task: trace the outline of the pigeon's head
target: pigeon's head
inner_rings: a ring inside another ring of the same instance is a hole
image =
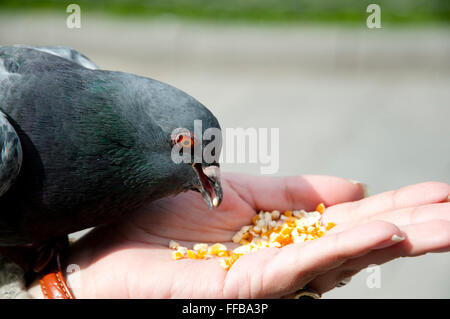
[[[220,179],[219,158],[222,145],[222,136],[219,123],[215,116],[201,103],[186,93],[172,86],[155,80],[145,79],[144,84],[137,89],[135,84],[132,90],[137,90],[133,96],[138,112],[127,115],[135,123],[140,123],[140,132],[139,145],[145,145],[147,161],[146,166],[151,169],[152,180],[157,182],[162,195],[190,190],[199,191],[210,209],[220,206],[222,198],[222,191]]]

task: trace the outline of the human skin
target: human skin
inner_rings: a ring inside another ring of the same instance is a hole
[[[142,209],[111,224],[95,229],[72,245],[66,265],[76,265],[81,270],[67,275],[67,280],[76,298],[290,298],[299,289],[306,286],[322,294],[336,287],[339,282],[357,273],[371,264],[381,264],[400,257],[421,255],[430,252],[448,252],[450,248],[450,220],[449,185],[445,183],[429,182],[409,186],[363,199],[365,190],[361,184],[336,177],[315,176],[267,177],[227,173],[222,176],[224,199],[219,208],[209,211],[198,193],[188,192],[154,202]],[[172,250],[168,248],[168,241],[174,240],[187,247],[200,242],[212,243],[221,242],[231,248],[231,238],[242,226],[250,224],[253,216],[260,210],[289,210],[298,209],[313,210],[320,201],[327,206],[322,218],[324,223],[332,221],[338,225],[322,237],[313,241],[289,245],[282,248],[269,248],[243,256],[227,271],[220,266],[217,259],[203,260],[184,259],[175,261],[171,256]],[[33,283],[28,292],[35,298],[42,298],[38,283]]]

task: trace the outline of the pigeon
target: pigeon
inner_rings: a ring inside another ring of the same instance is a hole
[[[219,206],[222,199],[219,163],[218,159],[221,147],[220,136],[215,137],[218,141],[213,162],[204,160],[176,163],[172,159],[173,147],[181,142],[189,146],[182,145],[179,152],[191,152],[192,145],[205,148],[210,141],[194,134],[194,121],[202,121],[202,134],[208,128],[221,129],[218,120],[204,105],[186,93],[172,86],[153,79],[122,72],[102,70],[85,56],[69,47],[16,46],[0,46],[0,247],[26,246],[45,242],[80,230],[105,224],[134,211],[155,200],[190,190],[199,191],[210,209]],[[173,135],[180,127],[182,134]]]

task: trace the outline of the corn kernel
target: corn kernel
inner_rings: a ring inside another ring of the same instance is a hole
[[[280,212],[276,210],[271,212],[272,220],[275,220],[279,219],[280,216]]]
[[[199,249],[197,252],[197,258],[200,259],[204,259],[207,253],[207,250],[205,249]]]
[[[242,238],[242,234],[241,233],[237,233],[232,237],[232,241],[235,243],[239,243],[240,242]]]
[[[261,228],[257,226],[254,226],[253,228],[253,232],[257,234],[261,233]]]
[[[296,222],[296,218],[291,216],[292,217],[287,217],[285,220],[286,223],[290,223],[291,224]]]
[[[293,215],[292,211],[288,210],[284,212],[283,215],[287,217],[292,217],[292,213]]]
[[[194,244],[193,251],[181,246],[174,241],[169,241],[169,247],[177,250],[172,253],[173,259],[177,260],[183,258],[199,259],[220,258],[220,265],[228,270],[234,263],[238,259],[243,255],[269,247],[274,247],[279,248],[294,243],[298,243],[317,239],[323,236],[329,230],[336,225],[330,221],[326,226],[321,225],[320,218],[325,209],[324,204],[319,204],[314,212],[307,212],[303,210],[295,211],[286,211],[282,213],[278,211],[267,212],[262,210],[252,218],[252,225],[243,226],[232,238],[233,242],[238,243],[242,245],[230,252],[224,244],[217,243],[210,246],[204,243]]]
[[[325,205],[322,203],[321,203],[317,205],[316,210],[318,212],[321,214],[323,214],[323,213],[325,210]]]
[[[229,251],[221,251],[217,253],[217,256],[220,257],[226,257],[230,256],[231,252]]]
[[[227,271],[231,266],[228,260],[226,259],[220,259],[219,263],[221,267],[225,268]]]
[[[197,253],[195,251],[191,250],[187,250],[187,257],[191,259],[197,259]]]
[[[172,249],[177,249],[180,245],[179,243],[173,240],[170,240],[169,243],[169,247]]]
[[[223,252],[227,250],[226,246],[222,244],[218,243],[215,244],[209,247],[208,252],[208,254],[214,255],[218,255],[221,252]]]
[[[221,262],[221,266],[227,269],[229,269],[237,260],[238,259],[243,255],[239,253],[232,253],[231,256],[224,259],[225,261],[226,262]]]
[[[184,258],[184,257],[183,253],[182,253],[178,251],[173,251],[172,253],[172,257],[174,260],[178,260]]]
[[[204,250],[208,250],[208,244],[204,243],[198,243],[194,245],[193,248],[195,251]]]

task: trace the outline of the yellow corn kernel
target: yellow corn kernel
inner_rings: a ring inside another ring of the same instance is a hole
[[[245,239],[243,239],[238,243],[241,245],[246,245],[250,243],[251,242]]]
[[[228,260],[227,259],[227,258],[223,259],[220,259],[219,263],[221,267],[225,268],[227,270],[229,269],[231,265],[230,264]]]
[[[317,230],[317,235],[319,238],[323,236],[325,233],[323,230],[319,230],[318,232]]]
[[[331,229],[336,226],[336,224],[332,222],[329,222],[326,227],[325,230],[327,231]]]
[[[172,253],[172,257],[174,260],[178,260],[183,258],[184,256],[182,252],[178,251],[173,251]]]
[[[292,215],[292,211],[288,210],[284,212],[283,215],[287,217],[292,217],[293,213]]]
[[[217,253],[217,256],[220,257],[226,257],[230,256],[231,252],[229,251],[221,251]]]
[[[283,227],[283,228],[280,233],[280,234],[284,236],[289,235],[290,235],[293,229],[292,227]]]
[[[231,256],[228,257],[220,260],[220,265],[227,270],[231,267],[234,263],[242,254],[233,253],[232,251]]]
[[[213,255],[218,255],[219,253],[227,250],[226,246],[222,244],[218,243],[216,243],[208,248],[208,254]]]
[[[297,220],[296,218],[291,216],[292,217],[288,217],[285,219],[285,223],[294,224],[295,224],[296,220]]]
[[[197,257],[200,259],[204,259],[207,253],[207,250],[205,249],[199,249],[197,252]]]
[[[325,210],[325,205],[322,203],[321,203],[317,205],[316,210],[318,212],[321,214],[323,214],[323,213]]]
[[[187,257],[191,259],[197,259],[197,257],[198,257],[196,252],[192,250],[187,250]]]
[[[251,233],[247,232],[248,233],[244,233],[242,236],[242,240],[252,241],[251,240],[253,239],[253,235]]]

